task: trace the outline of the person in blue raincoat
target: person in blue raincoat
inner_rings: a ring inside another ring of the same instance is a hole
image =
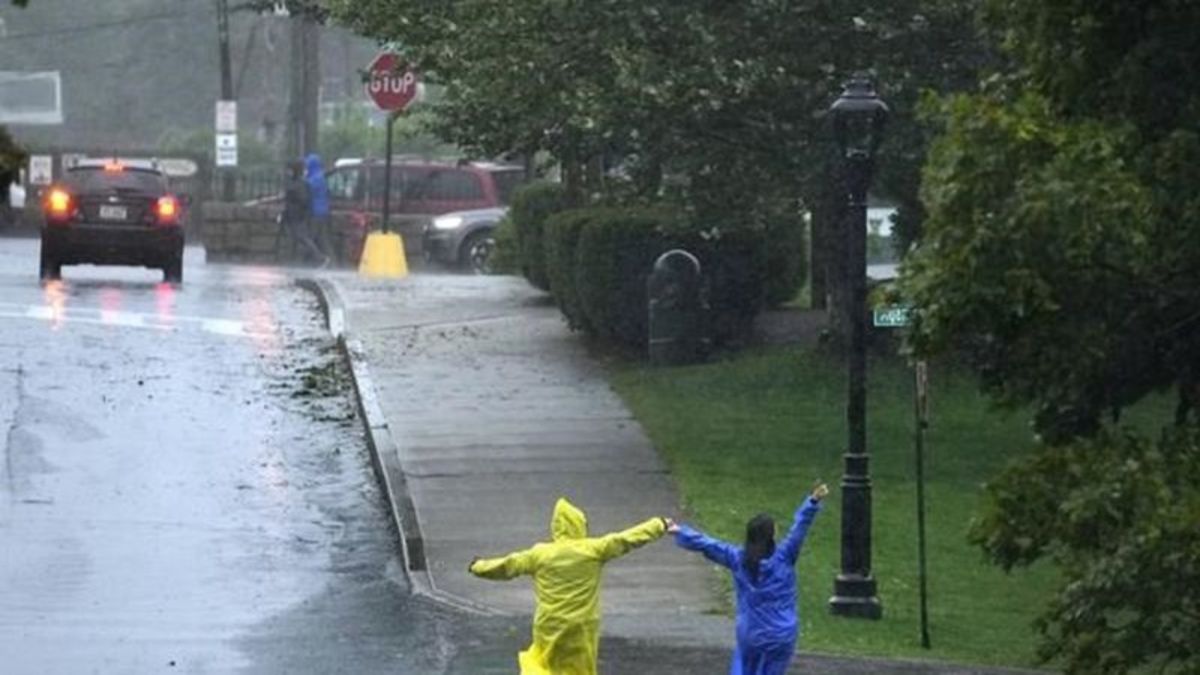
[[[310,207],[309,220],[315,241],[325,256],[327,265],[331,249],[330,244],[332,237],[331,227],[332,223],[329,191],[320,156],[315,153],[310,153],[305,159],[305,181],[308,185],[310,198],[309,203]]]
[[[747,523],[745,546],[741,547],[710,537],[688,526],[671,524],[668,529],[680,547],[701,553],[711,561],[731,570],[737,599],[736,628],[736,644],[729,675],[785,675],[794,652],[798,628],[795,565],[808,530],[820,509],[821,500],[828,494],[827,486],[820,483],[796,511],[792,525],[782,542],[776,547],[774,520],[767,514],[758,514]]]

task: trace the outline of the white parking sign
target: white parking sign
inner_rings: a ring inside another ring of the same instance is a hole
[[[29,184],[34,185],[48,185],[52,183],[53,179],[53,159],[51,155],[31,155],[29,159]]]
[[[235,167],[238,163],[238,154],[237,135],[232,133],[221,133],[216,135],[216,165],[219,167]]]

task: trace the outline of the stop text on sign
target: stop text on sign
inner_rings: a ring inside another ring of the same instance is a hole
[[[374,75],[368,85],[371,94],[387,93],[404,94],[414,93],[417,82],[416,75],[410,71],[394,75]]]

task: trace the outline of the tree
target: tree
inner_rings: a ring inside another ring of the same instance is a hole
[[[895,192],[906,214],[917,203],[915,178],[926,140],[911,112],[920,88],[950,89],[974,80],[978,64],[988,58],[975,36],[972,1],[908,0],[893,3],[800,1],[730,3],[614,0],[580,3],[540,1],[431,3],[418,0],[330,0],[333,15],[354,29],[392,44],[430,76],[450,86],[441,110],[442,130],[452,141],[485,154],[544,150],[563,163],[571,194],[604,192],[612,186],[602,169],[617,163],[637,194],[658,196],[668,187],[689,207],[716,219],[764,219],[778,202],[799,199],[817,214],[815,228],[832,236],[816,236],[818,253],[837,241],[838,201],[832,182],[831,142],[822,114],[852,71],[874,67],[898,120],[880,173],[883,192]]]
[[[1008,567],[1050,557],[1063,566],[1064,583],[1041,619],[1045,655],[1064,657],[1069,672],[1123,672],[1147,665],[1164,672],[1197,672],[1200,653],[1195,647],[1200,585],[1186,581],[1188,570],[1200,569],[1200,550],[1194,539],[1198,493],[1197,466],[1195,406],[1200,398],[1200,199],[1194,189],[1200,179],[1200,75],[1182,65],[1200,58],[1200,47],[1187,27],[1200,23],[1200,5],[1186,2],[987,0],[982,17],[987,28],[1002,38],[1013,65],[988,77],[976,93],[927,101],[928,115],[942,127],[923,173],[922,196],[928,212],[923,242],[904,267],[901,286],[918,311],[908,345],[920,356],[955,350],[979,372],[983,388],[1008,407],[1031,406],[1042,448],[993,482],[988,511],[973,535],[994,560]],[[1174,389],[1180,403],[1160,442],[1118,429],[1123,412],[1157,392]],[[1142,478],[1109,490],[1113,481],[1129,472]]]

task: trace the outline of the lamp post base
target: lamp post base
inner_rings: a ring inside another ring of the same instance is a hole
[[[882,618],[882,605],[877,595],[875,579],[869,576],[840,574],[835,581],[835,595],[829,599],[830,610],[832,614],[839,616],[877,620]]]

